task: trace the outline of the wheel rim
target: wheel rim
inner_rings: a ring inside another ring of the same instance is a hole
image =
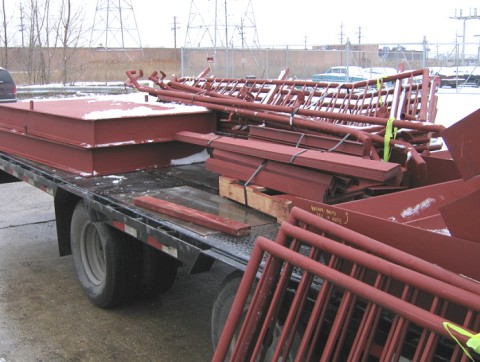
[[[105,253],[104,247],[99,233],[94,224],[90,223],[83,226],[80,243],[80,254],[82,263],[86,274],[91,283],[97,286],[102,284],[104,281],[106,276]]]

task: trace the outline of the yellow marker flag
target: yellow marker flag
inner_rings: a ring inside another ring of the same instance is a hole
[[[461,344],[457,338],[452,334],[451,329],[458,333],[465,336],[469,337],[466,343],[467,347],[471,348],[476,353],[480,354],[480,333],[476,334],[473,334],[466,330],[452,323],[447,322],[443,322],[444,327],[450,335],[455,341],[462,349],[465,354],[473,361],[474,360],[467,348]]]

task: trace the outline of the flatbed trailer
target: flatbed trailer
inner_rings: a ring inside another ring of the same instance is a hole
[[[458,180],[465,170],[476,176],[479,168],[457,164],[460,170],[453,171],[451,159],[431,157],[430,135],[442,132],[444,128],[425,122],[409,122],[410,118],[422,117],[435,113],[426,100],[427,95],[433,94],[425,80],[421,87],[412,80],[418,73],[412,73],[408,91],[401,91],[403,83],[396,79],[394,98],[389,104],[398,108],[387,123],[383,116],[354,115],[322,110],[320,101],[315,103],[320,109],[294,108],[290,114],[285,113],[291,106],[251,102],[243,99],[242,90],[252,86],[250,80],[240,87],[238,97],[218,92],[213,98],[197,94],[198,90],[206,94],[212,89],[211,85],[192,86],[175,81],[171,85],[184,90],[160,90],[144,87],[140,90],[158,96],[160,101],[177,102],[179,97],[188,103],[215,109],[219,134],[174,131],[169,146],[179,148],[177,142],[215,148],[206,162],[174,166],[173,164],[114,173],[104,158],[102,174],[75,172],[55,167],[55,162],[62,159],[62,155],[51,155],[56,161],[49,165],[49,154],[61,137],[67,152],[80,147],[87,149],[107,148],[113,145],[108,127],[97,131],[110,141],[87,144],[77,140],[73,147],[69,128],[63,128],[56,134],[47,134],[34,123],[21,124],[10,117],[2,127],[4,140],[11,141],[20,133],[30,158],[24,158],[7,151],[0,152],[0,182],[24,181],[52,195],[54,200],[59,252],[61,256],[72,254],[79,282],[89,299],[100,307],[111,307],[138,297],[155,295],[168,290],[173,284],[179,263],[188,265],[191,273],[207,272],[215,261],[226,263],[238,270],[226,278],[215,301],[212,313],[212,337],[214,346],[220,345],[226,354],[229,350],[229,342],[220,341],[222,331],[227,324],[231,331],[235,324],[227,319],[244,271],[248,271],[252,281],[244,289],[244,298],[253,294],[255,276],[267,271],[266,288],[260,288],[259,295],[266,296],[277,283],[273,282],[278,268],[271,268],[262,257],[255,260],[259,263],[250,267],[250,257],[261,240],[276,240],[280,243],[291,243],[293,254],[291,274],[281,283],[285,288],[277,292],[283,297],[281,302],[271,304],[279,308],[273,312],[276,318],[266,320],[269,336],[258,341],[270,353],[270,346],[275,348],[279,339],[271,334],[287,322],[285,316],[291,306],[303,306],[299,310],[312,311],[310,291],[314,293],[324,290],[323,280],[329,280],[327,275],[315,272],[316,263],[326,264],[334,257],[330,251],[320,258],[313,246],[313,267],[295,261],[304,256],[304,249],[296,247],[302,239],[324,237],[319,220],[290,220],[280,226],[277,219],[250,207],[219,196],[219,175],[225,170],[245,169],[249,172],[256,171],[239,185],[246,191],[246,187],[266,163],[266,174],[276,175],[278,171],[285,181],[281,186],[288,187],[298,179],[317,181],[322,173],[316,170],[314,176],[311,162],[300,172],[300,163],[314,159],[315,166],[324,162],[334,165],[325,174],[342,166],[341,174],[351,178],[328,176],[343,193],[336,206],[329,207],[324,200],[305,200],[302,208],[336,224],[346,224],[348,218],[336,217],[344,214],[371,231],[378,225],[383,225],[378,230],[390,230],[395,224],[395,236],[416,239],[424,236],[429,248],[441,239],[458,240],[449,236],[441,236],[430,228],[431,221],[444,227],[437,209],[435,215],[415,216],[411,226],[390,218],[383,220],[385,207],[396,205],[401,208],[418,205],[427,211],[434,202],[425,203],[422,186],[431,187],[436,183],[442,185]],[[478,247],[474,237],[472,242],[463,243],[471,248],[462,248],[464,265],[455,264],[459,270],[439,271],[441,281],[453,284],[463,301],[468,300],[468,315],[464,318],[467,328],[477,330],[480,323],[477,306],[470,306],[473,298],[480,299],[477,278],[476,258]],[[192,219],[182,220],[138,205],[137,201],[145,196],[183,206],[190,211],[207,213],[213,220],[217,214],[220,220],[232,220],[249,226],[249,232],[235,235],[202,225]],[[268,132],[274,132],[266,138],[287,137],[291,130],[299,132],[298,127],[312,131],[313,139],[321,145],[311,152],[306,148],[297,149],[306,141],[302,132],[295,148],[289,145],[274,147],[269,142],[255,148],[256,140],[224,141],[224,135],[230,132],[239,138],[245,137],[243,121],[250,118],[254,120],[250,127],[264,127],[266,122]],[[412,257],[394,248],[401,245],[402,240],[380,256],[376,262],[392,261],[415,271],[419,264],[425,265],[426,270],[435,269],[431,277],[437,277],[435,262],[449,259],[448,250],[443,250],[438,259],[427,261],[422,259],[423,255],[414,257],[422,260],[411,263]],[[277,90],[281,101],[290,100],[283,85],[271,84],[267,86],[257,84],[253,89],[260,89],[255,97],[249,92],[245,99],[273,99],[272,93]],[[375,102],[368,102],[368,113],[373,114],[384,107],[389,89],[377,86]],[[410,142],[385,136],[381,132],[392,127],[412,127],[403,137]],[[306,94],[325,100],[310,84],[304,84],[293,105],[298,106]],[[332,152],[338,147],[347,147],[346,140],[352,138],[347,144],[355,148],[356,155],[336,155]],[[302,269],[308,270],[307,283],[313,280],[312,286],[301,292],[294,291],[302,282]],[[387,309],[394,305],[393,313],[401,309],[392,299],[390,304],[368,299],[368,293],[359,293],[370,303],[376,303]],[[370,343],[374,356],[379,356],[393,345]],[[365,311],[363,299],[359,308],[349,301],[349,295],[344,303],[353,306],[352,313]],[[384,239],[381,234],[368,236],[388,245],[391,238],[389,233]],[[331,301],[324,306],[335,305],[344,291],[335,291]],[[360,266],[366,260],[361,252],[358,260],[345,259],[347,266],[358,262]],[[322,118],[333,118],[333,123],[313,121],[309,117],[313,114]],[[376,313],[377,320],[391,322],[391,314]],[[36,155],[36,141],[47,143],[41,155]],[[459,356],[458,347],[447,339],[446,344],[451,352]],[[94,170],[91,164],[85,165],[70,157],[72,165]],[[378,198],[379,215],[370,214],[371,205]],[[393,201],[382,203],[382,192],[391,192]],[[362,338],[360,348],[354,348],[348,342],[344,349],[362,350],[368,338]],[[464,131],[454,129],[449,137],[455,142]],[[287,84],[289,94],[298,91],[298,83]],[[208,164],[213,159],[220,173],[209,171]],[[348,89],[333,95],[345,97],[356,93]],[[411,341],[404,338],[407,328],[396,341],[401,345]],[[281,229],[289,229],[289,222],[296,229],[289,237]],[[475,180],[468,191],[475,195],[479,184]],[[371,84],[361,84],[367,96],[372,91]],[[389,146],[393,147],[395,162],[389,162]],[[254,319],[246,330],[256,330],[258,321]],[[297,321],[310,318],[301,312],[294,317]],[[399,290],[397,281],[392,279],[393,295]],[[228,81],[224,88],[230,92],[237,89]],[[365,131],[358,132],[358,124],[370,124]],[[353,239],[368,237],[367,231],[361,231]],[[8,146],[20,153],[24,151],[12,142]],[[413,113],[401,113],[404,102]],[[269,128],[270,124],[281,124],[276,133]],[[125,154],[120,153],[110,159],[119,167],[118,157]],[[422,90],[422,96],[411,96],[413,89]],[[295,196],[294,205],[302,205],[302,197]],[[407,292],[418,287],[413,283],[404,287]],[[227,119],[228,115],[239,117],[234,123]],[[340,288],[349,292],[348,283],[343,283]],[[237,306],[237,317],[246,311]],[[305,304],[296,302],[297,295],[305,300]],[[370,271],[362,282],[370,283]],[[409,194],[408,186],[417,187],[418,193],[414,190]],[[264,149],[274,150],[273,155],[263,153]],[[309,344],[315,348],[318,341],[314,338]],[[240,149],[245,153],[241,158],[235,153]],[[365,192],[373,192],[375,197],[366,197]],[[306,225],[310,235],[300,231]],[[422,274],[413,278],[425,282]],[[434,293],[433,311],[436,307],[437,297]],[[395,120],[395,114],[401,115],[405,119]],[[383,161],[378,155],[383,145]],[[338,312],[342,321],[347,313]],[[349,100],[347,110],[356,102]],[[369,326],[362,321],[360,325],[369,330]],[[282,248],[273,247],[272,255]],[[264,159],[260,164],[256,165],[256,158]],[[448,333],[436,331],[448,339]],[[359,179],[358,183],[348,183],[354,178]],[[406,200],[408,205],[400,204],[398,200]],[[404,255],[399,262],[396,253]],[[335,271],[335,263],[327,266]],[[479,114],[474,114],[471,121],[475,121]],[[463,155],[463,149],[453,153]],[[355,290],[361,291],[363,287],[357,285]],[[300,351],[304,346],[293,346]],[[30,111],[37,107],[31,103]],[[145,125],[141,132],[149,131]],[[354,165],[358,168],[350,175]],[[245,293],[252,286],[252,293]],[[363,105],[366,97],[360,97]],[[305,182],[308,187],[312,187],[312,183]],[[345,272],[341,266],[337,272]],[[424,293],[420,285],[418,293]],[[50,122],[48,115],[43,121]],[[46,142],[45,135],[52,138]],[[411,303],[416,305],[416,296]],[[121,138],[126,134],[117,133]],[[335,156],[327,159],[324,155]],[[350,236],[344,241],[351,242]],[[282,349],[283,341],[278,344]],[[144,143],[156,143],[149,140]],[[366,356],[372,351],[366,350]],[[378,248],[371,253],[378,253]],[[457,275],[464,273],[467,277]],[[331,92],[330,85],[326,89]]]
[[[130,172],[113,176],[100,176],[85,178],[16,156],[0,152],[0,182],[24,181],[53,196],[54,200],[60,257],[70,254],[70,224],[74,207],[81,199],[87,205],[92,220],[103,222],[191,266],[193,272],[208,271],[215,260],[220,260],[241,270],[245,267],[255,240],[258,235],[275,237],[279,227],[276,220],[247,207],[218,196],[218,175],[204,169],[203,164],[196,164]],[[187,186],[188,191],[202,198],[207,208],[219,207],[223,204],[242,213],[242,217],[254,220],[251,232],[246,236],[230,236],[224,233],[211,230],[186,222],[181,222],[135,206],[133,199],[138,196],[179,188],[182,194]]]

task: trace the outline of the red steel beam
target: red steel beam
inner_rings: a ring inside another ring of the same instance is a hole
[[[375,255],[421,273],[446,283],[471,292],[480,295],[480,283],[474,282],[460,274],[438,266],[425,260],[412,254],[373,238],[346,227],[340,227],[338,223],[332,222],[311,212],[298,208],[293,209],[287,222],[296,225],[303,223],[310,225],[314,225],[320,228],[330,235],[340,239],[348,239],[350,244],[358,248],[372,251]]]
[[[17,132],[6,132],[0,129],[0,150],[66,171],[86,177],[89,176],[104,175],[127,172],[134,170],[168,166],[172,159],[182,158],[199,152],[201,148],[174,141],[168,142],[133,144],[117,145],[113,147],[103,147],[89,148],[73,146],[43,138],[35,137]]]
[[[141,207],[174,217],[182,220],[187,221],[236,236],[243,236],[249,234],[251,228],[250,225],[235,221],[212,214],[204,212],[166,201],[149,196],[142,196],[134,199],[134,205]]]
[[[227,137],[223,137],[212,134],[207,135],[190,132],[180,132],[175,135],[175,139],[179,141],[230,151],[290,164],[308,167],[332,173],[358,177],[382,182],[391,181],[398,184],[401,178],[401,169],[400,165],[387,162],[383,162],[346,155],[306,149],[300,149],[295,147],[249,140],[238,139],[234,139]]]
[[[316,184],[327,186],[329,190],[334,191],[335,187],[335,183],[343,182],[348,183],[352,181],[350,179],[346,180],[342,178],[332,175],[323,173],[310,169],[293,165],[281,163],[273,161],[266,161],[263,159],[255,157],[243,155],[236,152],[232,152],[215,149],[212,153],[211,157],[215,159],[225,161],[239,165],[250,167],[256,169],[262,165],[261,170],[269,172],[273,174],[287,176],[298,180],[307,181]]]
[[[249,133],[249,138],[270,141],[278,143],[283,142],[286,144],[298,147],[314,148],[319,149],[328,150],[332,149],[333,151],[352,155],[356,155],[361,157],[365,155],[364,144],[346,139],[337,138],[330,136],[324,136],[299,132],[290,131],[277,129],[268,127],[250,126]]]
[[[368,203],[364,204],[364,201],[377,200],[383,204],[384,210],[396,203],[389,196],[397,195],[396,200],[401,200],[410,190],[399,193],[334,205],[329,205],[298,198],[293,199],[293,205],[305,210],[371,238],[378,240],[385,244],[429,262],[438,265],[455,273],[463,275],[480,281],[480,272],[478,268],[478,255],[480,255],[480,243],[454,237],[440,230],[434,230],[424,229],[400,223],[386,213],[382,216],[375,215],[374,205],[370,210]],[[455,250],[455,258],[452,258],[452,250]],[[457,260],[462,260],[461,264]]]
[[[171,141],[174,134],[180,130],[196,130],[196,132],[214,132],[216,124],[216,118],[213,113],[201,108],[190,109],[176,105],[161,105],[157,103],[142,103],[100,98],[84,98],[64,100],[35,101],[33,111],[29,107],[29,102],[6,103],[0,105],[0,127],[14,129],[22,128],[26,134],[84,148],[102,147],[123,144],[163,142]]]
[[[206,161],[206,168],[209,170],[225,176],[231,177],[245,182],[249,180],[253,184],[261,185],[270,189],[289,194],[304,197],[311,200],[324,201],[330,185],[322,185],[317,183],[294,179],[292,176],[287,176],[261,170],[256,174],[257,168],[244,166],[234,163],[212,158]]]

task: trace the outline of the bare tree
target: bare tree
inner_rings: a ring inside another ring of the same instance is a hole
[[[25,60],[30,82],[31,83],[37,83],[39,75],[39,70],[41,67],[41,58],[42,44],[40,36],[40,31],[39,27],[41,23],[40,18],[43,17],[39,14],[41,8],[37,0],[29,0],[25,9],[25,17],[28,22],[27,27],[25,30],[27,34],[28,50],[28,54]]]
[[[69,62],[83,38],[84,33],[85,33],[83,24],[84,14],[84,9],[81,7],[73,8],[72,4],[72,0],[62,0],[60,16],[60,21],[58,22],[57,35],[63,50],[62,65],[62,71],[61,78],[64,85],[68,82],[69,74],[68,70]]]
[[[68,81],[68,68],[69,62],[84,35],[83,26],[84,13],[82,5],[73,6],[74,0],[29,0],[25,10],[25,17],[28,22],[28,27],[26,30],[28,37],[28,48],[27,67],[31,83],[47,83],[51,81],[54,69],[52,69],[52,61],[56,51],[62,51],[61,80],[65,85]]]
[[[57,27],[58,19],[51,17],[50,9],[53,1],[49,0],[29,0],[25,10],[25,17],[28,22],[27,28],[25,29],[28,39],[28,55],[26,60],[26,64],[31,83],[46,83],[50,82],[52,73],[51,62],[55,52],[57,43],[57,37],[54,32]],[[53,39],[51,34],[54,34]]]
[[[1,3],[2,11],[1,15],[2,19],[2,31],[3,35],[2,44],[3,48],[2,65],[5,68],[7,68],[9,59],[8,58],[8,28],[7,15],[5,5],[5,0],[2,0],[2,5]]]

